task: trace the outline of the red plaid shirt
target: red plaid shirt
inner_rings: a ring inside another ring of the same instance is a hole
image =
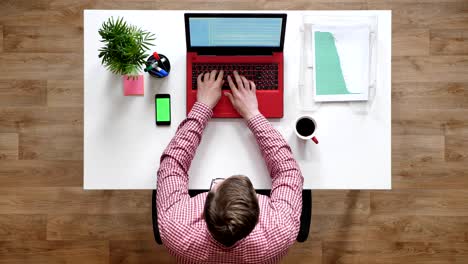
[[[253,231],[245,238],[239,241],[231,247],[224,247],[213,238],[207,228],[203,215],[203,211],[207,193],[203,193],[191,198],[188,193],[189,177],[187,173],[198,146],[201,140],[203,131],[212,115],[212,110],[203,104],[196,103],[187,117],[180,125],[175,135],[162,155],[157,180],[157,200],[158,222],[161,238],[168,251],[181,263],[278,263],[296,239],[299,230],[302,199],[303,177],[289,147],[283,138],[262,115],[258,115],[248,120],[248,126],[256,138],[272,178],[272,188],[270,197],[257,194],[259,205],[259,220]],[[229,175],[218,175],[228,177]]]

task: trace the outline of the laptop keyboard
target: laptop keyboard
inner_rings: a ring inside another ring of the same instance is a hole
[[[254,81],[257,90],[278,90],[278,64],[267,63],[253,64],[233,64],[205,63],[192,63],[192,89],[195,90],[197,89],[197,78],[200,73],[212,72],[212,70],[224,70],[224,79],[225,81],[222,87],[223,90],[230,90],[229,84],[227,80],[227,76],[230,75],[233,77],[233,71],[237,70],[240,75],[244,75],[248,80]]]

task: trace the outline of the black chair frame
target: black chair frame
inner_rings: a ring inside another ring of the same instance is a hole
[[[303,242],[307,240],[309,232],[311,222],[312,202],[312,194],[311,190],[302,190],[302,207],[300,219],[300,229],[296,240],[299,242]],[[157,215],[156,198],[157,190],[153,190],[152,195],[152,216],[153,230],[154,236],[156,243],[162,245],[162,241],[160,236],[157,219]],[[209,190],[189,190],[190,198]],[[263,195],[270,196],[270,190],[256,190],[257,193]]]

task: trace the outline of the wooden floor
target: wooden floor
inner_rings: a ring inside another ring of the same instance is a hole
[[[230,1],[208,0],[185,1],[153,0],[0,0],[0,263],[174,263],[162,246],[156,246],[152,236],[150,191],[83,191],[83,17],[82,9],[375,9],[393,9],[392,72],[392,191],[314,191],[313,196],[313,217],[309,240],[292,248],[283,263],[468,263],[468,0],[424,0],[412,1],[354,0]],[[313,177],[314,173],[305,171],[306,177]]]

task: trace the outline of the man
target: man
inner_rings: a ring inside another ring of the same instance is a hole
[[[175,256],[179,263],[278,263],[296,239],[299,229],[302,198],[303,177],[287,143],[258,110],[255,84],[234,71],[234,81],[231,75],[227,77],[231,91],[225,93],[235,108],[244,119],[255,137],[262,153],[272,178],[272,187],[270,197],[256,194],[248,177],[238,175],[212,181],[211,190],[191,198],[188,194],[189,177],[187,173],[201,139],[203,131],[212,115],[212,111],[221,97],[221,87],[223,83],[223,72],[212,71],[198,77],[197,101],[186,118],[180,125],[175,135],[162,155],[157,182],[157,199],[158,221],[161,238],[170,253]]]

